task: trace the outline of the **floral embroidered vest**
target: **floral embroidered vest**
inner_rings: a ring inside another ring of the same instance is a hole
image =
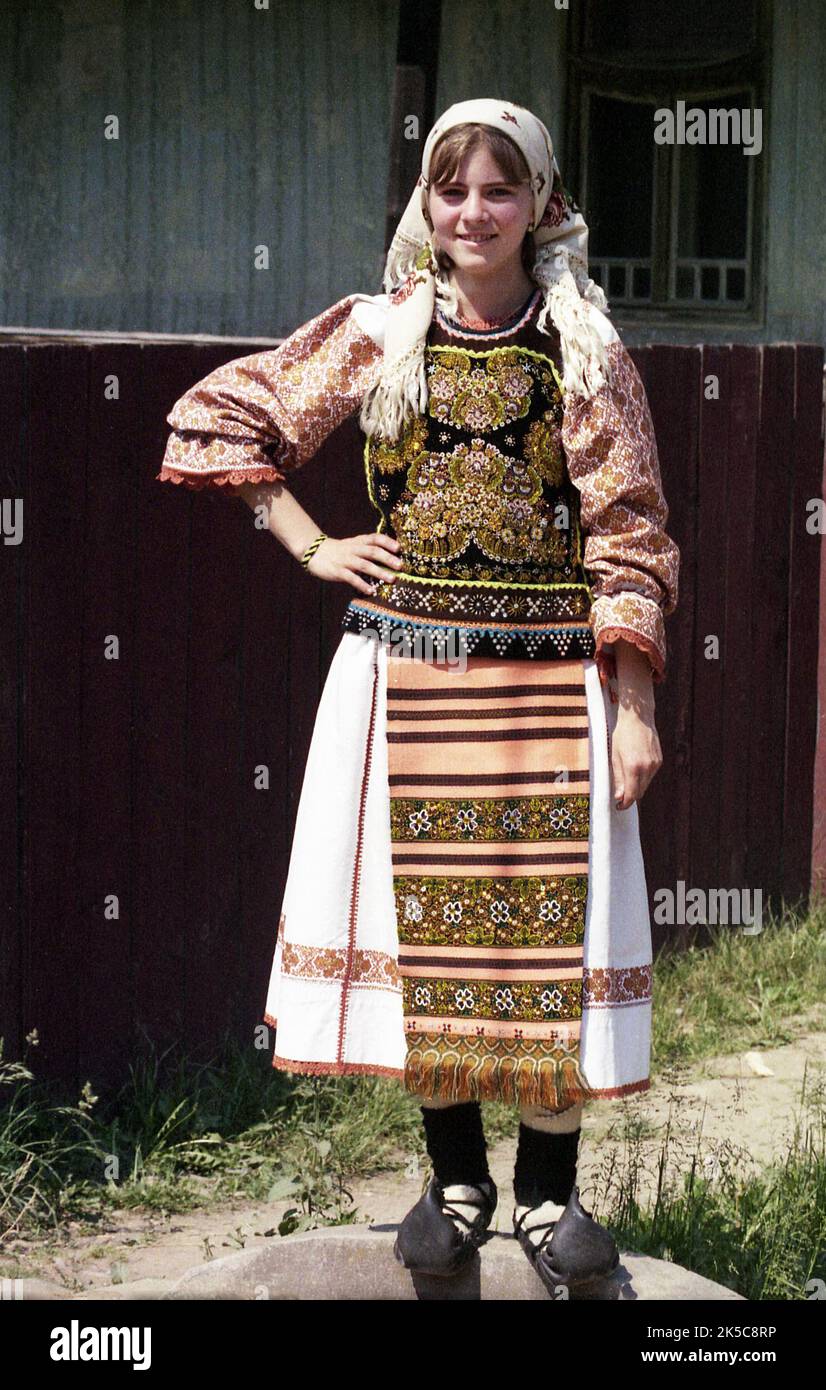
[[[397,443],[366,439],[365,466],[368,494],[379,515],[375,529],[398,538],[404,565],[393,582],[378,581],[375,595],[357,595],[345,611],[341,627],[352,632],[374,631],[403,655],[408,644],[426,637],[436,651],[453,644],[469,654],[544,659],[594,655],[595,645],[589,619],[592,601],[591,583],[582,563],[579,492],[569,480],[561,439],[563,407],[559,337],[540,332],[535,321],[543,302],[537,290],[512,322],[494,331],[463,331],[435,312],[425,352],[429,399],[426,414],[410,422]]]

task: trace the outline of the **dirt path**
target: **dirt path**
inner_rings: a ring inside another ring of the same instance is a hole
[[[618,1132],[620,1108],[640,1126],[644,1169],[640,1184],[641,1195],[650,1196],[656,1184],[657,1161],[669,1122],[669,1151],[675,1153],[674,1172],[686,1169],[678,1157],[699,1151],[708,1161],[712,1177],[715,1161],[734,1164],[740,1173],[761,1167],[787,1149],[806,1071],[808,1092],[823,1084],[826,1076],[826,1031],[803,1031],[792,1044],[759,1053],[710,1058],[677,1083],[658,1080],[649,1092],[622,1103],[599,1101],[587,1107],[580,1150],[578,1177],[583,1201],[604,1189],[604,1174],[613,1162],[623,1171],[627,1162]],[[15,1240],[0,1248],[0,1270],[5,1277],[41,1277],[74,1292],[151,1278],[172,1282],[187,1269],[204,1261],[279,1239],[275,1228],[289,1202],[253,1205],[241,1202],[165,1218],[154,1213],[127,1212],[103,1223],[93,1235],[83,1235],[74,1222],[51,1243]],[[418,1178],[391,1172],[349,1183],[360,1221],[396,1224],[418,1197],[427,1174],[424,1165]],[[493,1229],[511,1230],[513,1140],[504,1140],[489,1147],[490,1167],[501,1193]],[[809,1026],[823,1028],[824,1009],[809,1014]],[[770,1075],[759,1075],[761,1060]]]

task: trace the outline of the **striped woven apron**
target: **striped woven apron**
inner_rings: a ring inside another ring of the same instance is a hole
[[[589,729],[582,658],[535,660],[468,657],[465,672],[415,657],[388,657],[387,730],[393,872],[406,1045],[404,1088],[419,1095],[453,1101],[494,1099],[561,1110],[591,1095],[579,1062],[589,851]]]

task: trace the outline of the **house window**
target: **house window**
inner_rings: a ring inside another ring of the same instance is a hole
[[[658,318],[753,317],[759,300],[759,211],[763,195],[765,66],[770,17],[768,0],[692,0],[691,5],[663,4],[661,0],[585,0],[572,19],[569,61],[569,148],[572,154],[572,181],[589,222],[589,272],[613,303]]]

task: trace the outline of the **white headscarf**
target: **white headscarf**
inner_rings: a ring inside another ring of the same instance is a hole
[[[452,127],[469,122],[490,126],[507,134],[521,150],[529,169],[535,209],[529,229],[538,250],[532,276],[543,291],[544,303],[536,325],[549,334],[549,320],[559,330],[563,361],[563,388],[590,398],[611,377],[604,341],[589,310],[589,304],[605,312],[608,306],[602,290],[589,278],[587,268],[588,225],[563,188],[549,132],[543,122],[525,108],[492,98],[458,102],[447,109],[429,132],[424,147],[421,173],[390,245],[383,282],[389,298],[381,376],[364,398],[359,420],[367,436],[377,433],[396,441],[407,419],[426,410],[428,398],[424,351],[437,299],[448,314],[457,310],[457,292],[438,267],[432,241],[433,226],[427,207],[431,158],[437,142]]]

